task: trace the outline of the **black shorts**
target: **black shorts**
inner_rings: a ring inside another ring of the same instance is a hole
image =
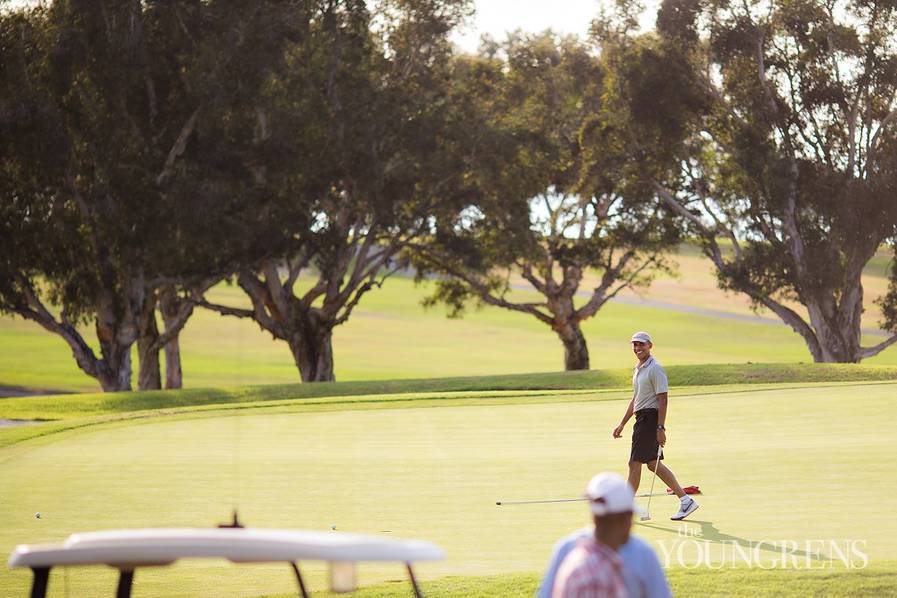
[[[636,420],[633,429],[630,461],[648,463],[655,460],[658,454],[659,444],[657,441],[657,435],[658,413],[657,409],[650,408],[637,411],[635,415]],[[660,458],[663,461],[663,455],[661,451]]]

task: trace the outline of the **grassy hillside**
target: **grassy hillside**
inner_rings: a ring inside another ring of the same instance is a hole
[[[624,399],[630,396],[630,369],[607,371],[571,372],[458,378],[278,385],[210,389],[38,396],[0,399],[0,420],[36,420],[45,422],[38,425],[0,426],[0,448],[38,437],[52,440],[60,433],[161,416],[200,417],[220,411],[245,412],[252,410],[321,412],[348,409],[388,409],[453,405],[488,405]],[[736,365],[671,366],[668,371],[675,398],[725,394],[746,384],[759,388],[802,388],[812,393],[814,389],[852,383],[875,384],[897,379],[897,368],[840,364],[740,364]]]
[[[493,308],[472,311],[462,320],[447,320],[442,310],[425,311],[419,306],[427,286],[417,287],[409,279],[395,279],[365,298],[346,325],[337,328],[334,336],[337,380],[373,380],[506,374],[560,370],[564,349],[549,328],[526,315]],[[594,369],[629,368],[633,360],[627,342],[634,329],[647,329],[655,336],[658,358],[667,366],[705,363],[786,362],[809,362],[809,355],[800,337],[784,326],[748,322],[612,302],[584,325]],[[298,374],[285,344],[260,331],[254,323],[198,310],[182,335],[185,386],[195,388],[298,382]],[[0,317],[0,386],[91,392],[99,390],[95,382],[78,370],[64,341],[29,322]],[[714,305],[708,297],[715,296],[710,277],[702,290],[689,289],[690,300],[696,305]],[[246,303],[237,290],[221,286],[214,291],[214,299],[236,305]],[[897,365],[897,348],[864,362],[869,365]],[[686,299],[658,291],[649,297],[669,301]]]
[[[716,276],[713,266],[695,246],[683,245],[673,259],[679,264],[675,275],[664,275],[655,280],[649,290],[640,294],[627,290],[622,296],[632,299],[656,300],[686,306],[696,306],[743,315],[759,314],[772,320],[778,319],[772,312],[764,308],[756,312],[752,310],[748,297],[742,294],[726,292],[718,288]],[[887,276],[894,254],[888,249],[881,249],[868,263],[862,278],[865,300],[865,309],[862,318],[864,328],[877,328],[881,318],[881,312],[874,300],[887,292]],[[806,318],[806,309],[796,302],[784,303]],[[584,284],[583,288],[593,288],[596,284]],[[598,278],[594,277],[592,282],[597,282]]]
[[[505,391],[520,397],[520,391],[600,390],[615,389],[628,394],[633,370],[627,369],[601,370],[472,377],[271,385],[225,388],[187,389],[175,391],[153,391],[0,398],[0,419],[54,420],[116,414],[150,410],[168,410],[200,406],[229,405],[334,397],[340,399],[370,395],[415,395],[441,393],[453,396],[459,393],[487,394],[491,391]],[[755,384],[790,384],[897,380],[897,367],[850,364],[712,364],[688,366],[670,366],[666,368],[674,397],[684,387]]]

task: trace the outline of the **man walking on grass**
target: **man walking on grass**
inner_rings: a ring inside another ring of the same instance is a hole
[[[682,520],[698,508],[698,503],[684,492],[672,471],[658,460],[663,460],[663,455],[660,449],[666,443],[665,424],[668,402],[668,383],[666,374],[663,368],[651,354],[652,344],[650,336],[645,332],[636,332],[631,339],[631,345],[634,353],[638,360],[633,377],[634,393],[621,422],[613,431],[613,438],[620,438],[625,425],[634,414],[636,419],[633,430],[628,479],[634,491],[638,491],[641,475],[642,465],[646,464],[651,472],[656,470],[657,476],[671,488],[680,500],[680,510],[670,519]]]

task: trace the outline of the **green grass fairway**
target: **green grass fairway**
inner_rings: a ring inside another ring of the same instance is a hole
[[[495,308],[471,311],[463,320],[448,320],[442,309],[424,311],[419,304],[428,289],[399,277],[366,296],[347,323],[335,330],[334,343],[337,380],[373,380],[488,375],[556,371],[563,366],[563,347],[548,327],[529,316]],[[633,358],[626,343],[634,329],[647,329],[654,335],[657,355],[666,366],[711,363],[791,363],[812,361],[802,339],[788,328],[611,302],[583,326],[589,345],[593,369],[631,368]],[[198,309],[182,335],[185,387],[198,388],[299,382],[298,374],[285,343],[273,340],[253,322],[224,317]],[[78,369],[65,342],[30,322],[0,316],[0,386],[66,390],[72,392],[97,392],[98,384]],[[222,285],[214,291],[212,299],[234,305],[246,304],[239,291]],[[863,363],[867,365],[897,365],[897,349],[891,349]],[[689,298],[716,296],[711,278],[707,278],[700,289],[690,289]],[[647,298],[670,301],[686,298],[660,290]],[[731,312],[744,311],[733,299]],[[87,341],[96,341],[87,329]]]
[[[667,570],[673,596],[734,596],[753,598],[758,596],[803,598],[807,596],[846,597],[893,595],[897,586],[897,561],[873,565],[863,570],[826,570],[810,571],[738,569],[724,570],[701,570],[678,568]],[[531,598],[538,587],[540,579],[538,574],[509,574],[489,577],[448,577],[422,584],[423,593],[428,597],[515,598]],[[353,596],[357,598],[387,598],[410,595],[401,589],[402,581],[396,581],[366,587]],[[338,598],[338,594],[326,593],[326,598]],[[293,594],[284,594],[277,598],[287,598]]]
[[[359,405],[344,401],[316,411],[303,406],[303,401],[277,401],[235,413],[211,406],[177,415],[147,412],[146,417],[76,429],[0,449],[0,553],[7,554],[16,543],[57,541],[78,530],[149,526],[208,526],[227,519],[233,505],[239,503],[243,520],[253,526],[352,531],[432,540],[447,549],[448,561],[419,566],[421,577],[446,585],[445,576],[494,576],[486,585],[526,586],[542,568],[555,539],[588,521],[582,503],[497,508],[496,500],[560,498],[579,495],[590,476],[599,470],[624,470],[629,442],[611,439],[611,430],[625,408],[624,391],[593,396],[561,390],[532,396],[521,392],[477,400],[477,390],[441,400],[409,396],[400,409],[386,397]],[[826,591],[819,579],[828,573],[848,576],[858,593],[893,594],[897,539],[891,520],[897,501],[890,462],[896,382],[790,386],[750,386],[673,391],[667,462],[685,484],[699,484],[706,493],[690,523],[670,523],[676,500],[662,496],[652,502],[653,521],[635,526],[637,533],[660,546],[693,560],[700,549],[718,559],[734,544],[744,549],[754,543],[765,563],[781,557],[780,542],[800,543],[784,557],[796,571],[671,570],[683,594],[719,591],[715,580],[757,580],[758,588],[804,588],[803,594]],[[192,561],[168,569],[139,571],[134,596],[276,595],[294,592],[289,570],[283,566],[240,566]],[[868,570],[846,571],[836,558],[834,571],[801,571],[801,566],[826,566],[802,548],[807,540],[859,541],[870,562]],[[115,586],[112,570],[81,568],[67,572],[68,590],[75,596],[102,595]],[[20,571],[0,574],[0,595],[24,596],[31,575]],[[361,581],[367,585],[403,578],[400,566],[362,566]],[[61,570],[51,579],[52,596],[63,596],[67,575]],[[305,567],[312,586],[322,587],[323,569],[311,563]],[[472,590],[448,591],[446,595],[480,595],[475,581]],[[406,595],[408,586],[390,584],[396,595]]]

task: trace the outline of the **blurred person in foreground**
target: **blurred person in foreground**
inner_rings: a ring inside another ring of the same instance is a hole
[[[589,483],[586,492],[595,525],[583,528],[563,537],[555,544],[546,573],[537,594],[538,598],[601,596],[627,596],[635,598],[669,598],[671,594],[667,580],[654,551],[646,542],[630,534],[633,513],[639,510],[634,501],[634,493],[628,483],[616,474],[604,473],[595,476]]]

